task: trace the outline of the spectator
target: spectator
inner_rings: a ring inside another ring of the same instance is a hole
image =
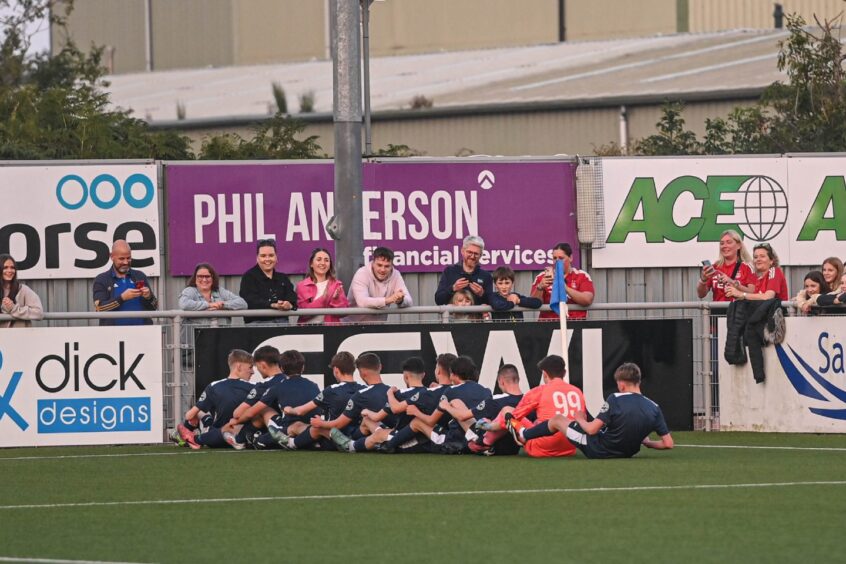
[[[183,290],[179,298],[179,308],[188,311],[197,311],[242,310],[247,309],[247,304],[244,299],[219,285],[219,277],[212,265],[205,263],[200,263],[195,268],[194,272],[187,285]],[[224,322],[229,321],[225,317]]]
[[[825,281],[831,292],[832,291],[836,290],[840,283],[840,279],[844,273],[844,265],[840,258],[834,257],[830,257],[823,260],[821,271]]]
[[[751,264],[753,260],[736,230],[726,230],[720,235],[719,248],[720,255],[713,265],[703,263],[700,278],[697,285],[697,294],[700,299],[705,298],[710,291],[712,295],[712,301],[717,302],[733,301],[726,294],[726,286],[731,285],[748,292],[753,291],[756,280]]]
[[[0,254],[0,266],[2,266],[2,302],[0,302],[0,311],[15,318],[9,321],[0,321],[0,327],[6,328],[31,326],[33,320],[39,320],[43,318],[43,308],[39,296],[30,288],[17,279],[17,263],[9,254]]]
[[[363,266],[355,273],[350,286],[350,306],[377,309],[382,309],[395,305],[399,308],[409,307],[413,305],[412,297],[404,282],[402,275],[393,266],[394,252],[386,247],[378,247],[373,251],[371,264]],[[350,315],[344,320],[352,322],[370,322],[387,320],[387,314]]]
[[[506,302],[494,294],[491,274],[481,269],[479,263],[484,247],[484,242],[482,238],[477,236],[469,236],[464,238],[462,246],[462,262],[446,267],[442,275],[435,293],[435,301],[437,305],[448,305],[455,292],[466,289],[470,290],[475,305],[489,304],[496,310],[507,309]]]
[[[759,243],[753,247],[753,261],[755,268],[756,279],[754,288],[751,292],[747,288],[730,285],[726,286],[726,295],[731,298],[762,301],[777,298],[784,302],[789,299],[788,287],[783,273],[779,266],[779,258],[769,243]]]
[[[284,274],[275,270],[277,264],[276,241],[272,239],[264,239],[257,242],[257,264],[249,270],[242,276],[239,293],[246,302],[249,310],[274,309],[280,311],[289,311],[297,309],[297,297],[293,285],[288,277]],[[245,323],[262,322],[280,323],[284,324],[289,322],[287,317],[245,317]]]
[[[515,279],[515,273],[511,268],[503,266],[494,270],[492,276],[496,290],[500,297],[506,300],[508,306],[506,311],[496,311],[491,314],[492,320],[508,320],[506,321],[524,320],[523,313],[518,311],[513,311],[514,306],[536,309],[541,307],[542,302],[539,298],[523,296],[513,291],[513,287]]]
[[[817,300],[821,294],[828,293],[828,287],[821,271],[810,271],[804,278],[804,288],[797,293],[796,302],[797,307],[803,314],[809,314],[813,306],[817,305]]]
[[[817,305],[822,306],[841,306],[846,305],[846,274],[843,274],[840,279],[839,287],[827,294],[819,296],[817,301]]]
[[[567,243],[558,243],[552,250],[553,260],[563,260],[567,297],[567,304],[574,304],[586,307],[592,305],[595,294],[595,289],[591,278],[588,273],[572,266],[572,246]],[[554,274],[554,268],[550,266],[537,276],[531,288],[531,297],[540,299],[544,305],[550,303]],[[567,320],[583,320],[587,318],[587,311],[568,310]],[[539,314],[539,319],[557,320],[559,316],[551,311],[544,311]]]
[[[342,282],[337,279],[333,262],[328,250],[321,248],[317,248],[312,253],[310,258],[306,277],[296,285],[297,301],[300,310],[310,308],[344,308],[349,306],[349,302],[344,291]],[[340,317],[332,315],[320,316],[306,316],[300,315],[298,324],[340,323]]]
[[[115,240],[111,250],[112,268],[100,274],[95,278],[93,286],[93,298],[96,312],[123,311],[151,311],[157,309],[157,299],[151,289],[146,275],[142,272],[131,268],[131,248],[125,240]],[[152,319],[127,318],[123,319],[108,319],[100,319],[100,326],[122,326],[152,324]]]
[[[469,289],[464,289],[456,292],[452,295],[449,305],[460,307],[475,306],[473,296]],[[482,314],[471,312],[450,312],[450,321],[478,321],[482,320]]]

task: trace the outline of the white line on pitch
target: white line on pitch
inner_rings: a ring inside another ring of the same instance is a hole
[[[141,563],[118,562],[110,561],[78,560],[58,559],[36,558],[12,557],[6,557],[0,556],[0,562],[11,562],[34,563],[59,564],[143,564]]]
[[[101,454],[68,455],[40,456],[1,457],[0,462],[7,461],[38,460],[77,459],[98,458],[114,458],[133,457],[156,456],[191,455],[195,454],[211,452],[211,450],[205,451],[167,452],[137,453]]]
[[[809,481],[805,482],[790,482],[686,485],[662,486],[595,487],[579,488],[556,488],[540,489],[461,491],[398,492],[288,496],[269,496],[241,498],[150,500],[42,504],[12,505],[0,506],[0,510],[43,509],[87,507],[196,504],[274,501],[314,501],[348,499],[434,497],[491,495],[517,495],[567,493],[622,492],[687,490],[762,488],[831,485],[846,485],[846,481]]]
[[[846,451],[846,448],[836,447],[804,447],[782,446],[762,446],[740,445],[707,445],[685,444],[676,444],[675,447],[700,448],[714,448],[737,449],[753,449],[776,450],[787,450],[810,451],[828,451],[839,452]]]

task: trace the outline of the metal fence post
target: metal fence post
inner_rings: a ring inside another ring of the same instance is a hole
[[[712,395],[711,346],[711,337],[710,308],[706,302],[703,302],[701,310],[702,320],[701,324],[702,338],[702,370],[701,372],[703,380],[703,398],[705,414],[704,427],[704,431],[711,431],[713,416],[712,412],[713,400]]]
[[[175,428],[181,416],[182,407],[181,403],[182,399],[182,352],[181,337],[182,317],[177,314],[173,319],[172,353],[173,363],[172,402],[173,427]]]

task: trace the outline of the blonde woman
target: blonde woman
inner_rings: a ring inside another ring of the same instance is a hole
[[[734,230],[726,230],[721,235],[719,242],[719,255],[714,264],[704,261],[697,287],[697,294],[700,299],[705,298],[710,291],[714,302],[733,301],[726,293],[726,288],[730,286],[749,292],[753,290],[756,278],[751,265],[752,258],[745,246],[738,232]]]

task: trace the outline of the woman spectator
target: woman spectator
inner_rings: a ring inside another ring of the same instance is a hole
[[[844,273],[844,265],[840,258],[834,257],[830,257],[823,260],[821,271],[825,281],[830,290],[828,291],[833,291],[837,289],[840,283],[840,279]]]
[[[833,289],[830,293],[818,296],[817,305],[822,306],[842,306],[846,305],[846,274],[843,274],[840,279],[839,287]],[[830,313],[842,313],[842,309],[841,311],[834,311]]]
[[[726,230],[720,235],[719,248],[720,255],[713,265],[703,266],[697,288],[697,294],[700,299],[706,297],[708,293],[712,291],[712,301],[719,302],[732,301],[726,292],[727,286],[733,286],[741,290],[752,291],[756,280],[751,265],[752,259],[739,234],[734,230]]]
[[[236,294],[220,286],[218,274],[209,263],[200,263],[195,267],[194,272],[187,285],[183,290],[179,298],[179,307],[184,310],[191,311],[243,310],[248,308],[245,300]],[[224,317],[223,322],[229,321]]]
[[[783,273],[779,266],[778,256],[769,243],[759,243],[753,247],[753,262],[755,269],[756,280],[752,292],[746,288],[730,285],[726,287],[725,293],[729,298],[762,301],[777,298],[784,302],[789,299],[788,287]]]
[[[796,301],[797,307],[802,313],[807,314],[811,313],[811,308],[817,304],[817,300],[820,295],[828,293],[829,288],[821,271],[811,271],[804,277],[804,288],[800,290],[796,297]]]
[[[257,242],[257,252],[256,265],[249,270],[242,276],[239,293],[251,310],[274,309],[280,311],[291,311],[297,309],[297,300],[295,288],[288,277],[283,273],[276,271],[278,259],[275,239],[262,239]],[[274,317],[245,317],[245,323],[270,323],[285,324],[289,323],[287,316],[278,316]]]
[[[43,319],[43,309],[41,301],[37,294],[27,286],[19,281],[17,277],[17,266],[15,261],[9,254],[0,254],[0,265],[2,265],[2,302],[0,302],[0,311],[5,314],[9,314],[16,319],[9,321],[0,321],[0,327],[26,327],[31,326],[31,321]]]
[[[300,310],[311,308],[340,308],[349,307],[349,302],[343,288],[342,282],[337,279],[333,262],[328,250],[321,248],[317,248],[311,253],[306,277],[296,285],[297,302]],[[341,319],[339,316],[330,315],[308,316],[301,315],[297,324],[339,323]]]

